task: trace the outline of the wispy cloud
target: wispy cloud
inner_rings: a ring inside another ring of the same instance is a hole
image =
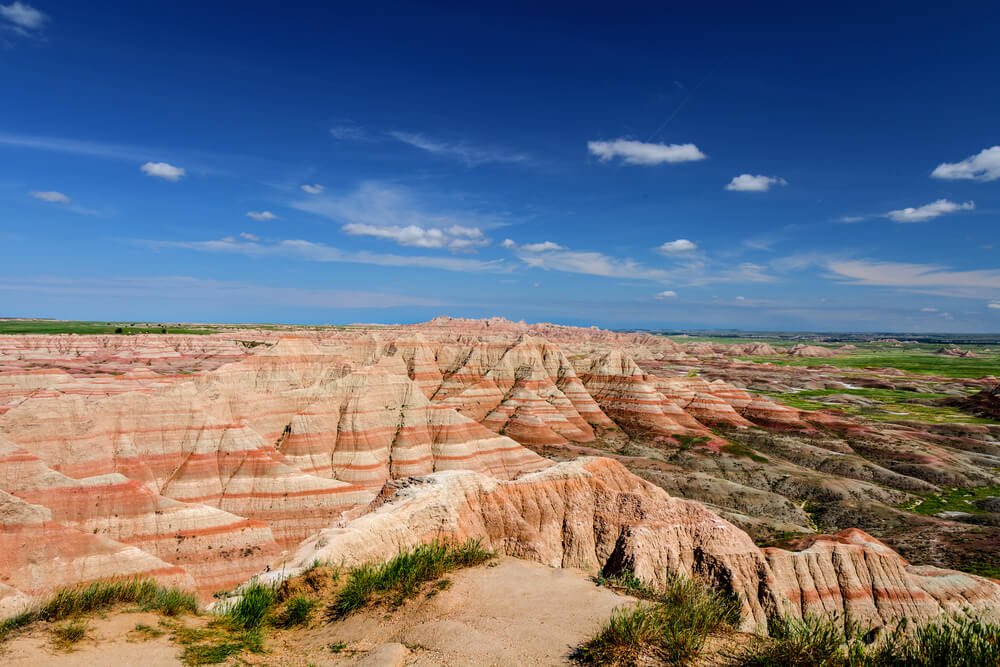
[[[669,280],[670,275],[667,271],[646,266],[629,258],[612,257],[599,252],[570,250],[552,242],[538,243],[514,248],[515,255],[527,266],[535,268],[595,276],[640,280],[661,281]],[[531,249],[546,246],[544,250]]]
[[[145,161],[149,158],[151,151],[138,147],[98,142],[51,137],[12,134],[0,132],[0,145],[11,147],[67,153],[88,156],[139,162]]]
[[[943,163],[937,166],[931,174],[933,178],[952,180],[962,179],[966,180],[991,181],[1000,179],[1000,146],[994,146],[983,150],[977,154],[955,163]]]
[[[931,203],[917,207],[910,207],[898,210],[889,211],[885,216],[896,222],[909,223],[924,222],[946,214],[962,210],[972,210],[976,207],[973,201],[958,203],[945,199],[940,199]]]
[[[708,157],[695,145],[690,143],[686,144],[672,144],[650,143],[621,138],[613,140],[589,141],[587,145],[589,152],[599,158],[600,162],[607,162],[619,157],[622,163],[629,165],[651,166],[666,163],[679,163],[703,160]]]
[[[37,200],[52,204],[58,205],[61,209],[74,213],[87,216],[97,216],[102,214],[97,210],[76,204],[69,196],[61,192],[55,191],[30,191],[29,195]]]
[[[947,295],[974,298],[1000,293],[1000,269],[964,270],[954,270],[942,265],[863,260],[831,259],[824,263],[833,278],[849,284],[905,288]]]
[[[656,248],[656,251],[661,254],[670,256],[681,255],[696,251],[699,247],[693,242],[686,239],[677,239],[677,240],[666,242]]]
[[[1000,310],[1000,302],[992,302],[987,305],[987,309],[991,309]]]
[[[329,129],[330,135],[335,139],[339,141],[368,141],[373,138],[364,127],[352,122],[344,122],[334,126]]]
[[[277,215],[267,209],[262,211],[249,211],[245,214],[251,219],[258,222],[267,222],[279,219]]]
[[[31,5],[17,1],[10,4],[0,4],[0,27],[11,30],[23,36],[31,37],[39,35],[49,20],[48,16]]]
[[[321,243],[304,240],[294,239],[265,242],[246,238],[226,237],[221,239],[200,241],[138,241],[143,245],[155,249],[182,249],[201,252],[236,254],[251,257],[286,257],[305,261],[368,264],[383,266],[425,268],[462,272],[499,272],[505,269],[503,260],[489,261],[465,258],[404,255],[346,251]]]
[[[516,152],[502,147],[490,146],[477,146],[462,142],[446,141],[418,133],[399,131],[391,131],[386,134],[396,140],[431,154],[456,160],[467,166],[471,167],[493,163],[505,164],[525,163],[530,162],[532,158],[527,153]]]
[[[340,223],[345,233],[378,237],[406,245],[447,248],[454,250],[474,248],[488,243],[483,230],[504,225],[507,221],[501,217],[470,211],[435,210],[428,196],[402,187],[378,182],[364,182],[354,191],[341,195],[328,194],[315,196],[290,203],[293,208],[322,216]]]
[[[453,251],[466,251],[489,244],[489,240],[479,228],[457,225],[441,228],[426,228],[415,225],[399,226],[348,223],[341,230],[350,235],[367,236],[392,240],[399,245],[424,248],[446,248]]]
[[[323,185],[317,184],[304,184],[300,186],[301,190],[308,194],[315,195],[321,194],[325,189]]]
[[[231,309],[233,304],[246,303],[328,309],[351,308],[390,308],[404,306],[438,306],[445,305],[436,299],[384,292],[312,289],[293,287],[278,287],[234,281],[209,280],[185,276],[111,278],[107,279],[50,277],[0,277],[0,292],[17,292],[79,299],[86,298],[110,298],[144,300],[154,304],[166,301],[220,303]]]
[[[522,263],[532,268],[613,278],[669,283],[673,285],[702,286],[725,283],[773,282],[776,278],[768,272],[768,267],[750,262],[744,262],[734,266],[731,262],[713,261],[697,250],[665,253],[675,261],[669,268],[652,267],[630,258],[612,256],[597,251],[575,250],[553,241],[519,244],[511,239],[505,239],[500,246],[512,251]],[[686,248],[686,243],[677,247]]]
[[[117,160],[141,164],[145,163],[158,164],[164,157],[184,163],[193,171],[207,175],[219,175],[246,174],[248,170],[269,174],[283,167],[279,162],[244,154],[230,154],[176,147],[151,147],[55,137],[0,132],[0,147],[44,151],[111,160]]]
[[[672,290],[666,290],[658,293],[654,295],[654,299],[660,300],[664,300],[676,298],[678,295],[676,291]]]
[[[779,177],[760,175],[753,175],[744,173],[733,178],[724,188],[729,191],[752,192],[766,192],[770,190],[772,186],[780,185],[782,186],[787,185],[787,181]]]
[[[36,199],[46,202],[61,204],[70,204],[72,199],[63,193],[56,191],[31,191],[29,194]]]

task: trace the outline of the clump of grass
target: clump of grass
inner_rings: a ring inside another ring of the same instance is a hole
[[[135,626],[132,632],[136,633],[147,639],[152,639],[157,638],[165,634],[165,630],[140,623]]]
[[[333,653],[337,654],[341,653],[345,651],[347,647],[347,643],[342,641],[338,641],[332,643],[328,645],[328,649]]]
[[[733,664],[739,667],[834,667],[845,664],[843,648],[846,643],[845,633],[828,620],[812,616],[800,619],[792,618],[775,618],[769,625],[770,637],[758,637],[733,656]]]
[[[49,598],[38,605],[0,623],[0,643],[14,632],[38,621],[56,622],[80,615],[124,605],[134,605],[144,611],[155,611],[169,616],[197,612],[197,600],[192,594],[175,588],[164,587],[149,579],[122,579],[96,582],[83,586],[60,589]]]
[[[630,573],[625,573],[613,579],[607,580],[607,584],[654,603],[615,611],[607,624],[591,639],[577,649],[575,656],[578,661],[589,664],[624,666],[641,665],[653,660],[661,664],[678,666],[689,665],[697,660],[709,635],[722,630],[734,628],[740,621],[740,608],[736,600],[714,590],[700,582],[685,577],[669,577],[662,591],[656,591]]]
[[[283,628],[289,628],[308,624],[313,611],[318,603],[314,600],[303,595],[296,595],[286,601],[281,611],[272,621],[275,626]]]
[[[858,643],[852,644],[846,664],[852,667],[973,667],[1000,664],[1000,626],[985,623],[978,619],[953,617],[921,626],[908,633],[903,625],[899,625],[880,641],[868,646]]]
[[[56,626],[51,629],[55,646],[60,649],[65,650],[69,649],[75,644],[85,638],[89,627],[83,621],[75,620]]]
[[[247,586],[243,591],[240,599],[226,610],[224,615],[227,622],[239,630],[253,630],[261,627],[270,617],[277,600],[276,592],[274,587],[255,582]]]
[[[264,651],[263,636],[260,628],[249,630],[242,630],[233,626],[227,617],[223,616],[210,623],[206,627],[196,628],[175,624],[172,627],[172,640],[184,647],[180,657],[182,662],[187,665],[197,665],[216,664],[224,662],[232,656],[237,655],[245,651],[260,653]]]
[[[413,597],[425,583],[439,578],[449,571],[489,562],[494,556],[493,552],[483,549],[479,540],[471,540],[459,545],[436,541],[418,547],[408,552],[403,552],[383,564],[368,564],[352,569],[333,603],[327,608],[327,615],[332,619],[342,618],[367,605],[375,599],[386,600],[397,606],[409,598]]]
[[[871,632],[862,634],[849,627],[845,632],[829,620],[813,617],[801,619],[780,619],[771,622],[771,638],[759,637],[731,657],[735,667],[976,667],[1000,664],[1000,626],[965,617],[951,617],[914,628],[908,628],[906,623],[900,623],[890,630],[883,629],[881,637]]]

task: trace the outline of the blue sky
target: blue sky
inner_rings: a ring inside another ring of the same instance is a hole
[[[1000,51],[995,47],[1000,5],[990,2],[873,7],[873,3],[693,3],[689,6],[539,4],[413,3],[316,3],[76,2],[0,0],[0,316],[176,321],[409,322],[444,314],[628,327],[1000,332]]]

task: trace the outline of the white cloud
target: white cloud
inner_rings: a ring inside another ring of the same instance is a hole
[[[479,228],[454,225],[443,228],[426,228],[415,225],[399,226],[350,223],[342,226],[342,231],[350,235],[367,236],[392,240],[400,245],[424,248],[447,248],[451,250],[466,250],[476,247],[488,245],[489,241]]]
[[[501,246],[506,249],[511,249],[516,247],[516,243],[511,239],[507,238],[502,241]]]
[[[885,216],[896,222],[909,223],[923,222],[940,216],[949,213],[961,210],[972,210],[976,207],[972,200],[961,204],[945,199],[940,199],[919,207],[910,207],[898,210],[889,211]]]
[[[838,219],[839,222],[846,223],[855,223],[860,222],[865,220],[867,216],[855,215],[850,215],[846,216],[843,216]]]
[[[527,252],[538,252],[559,251],[567,249],[563,246],[551,241],[544,241],[544,242],[525,244],[521,246],[521,249]]]
[[[935,168],[931,175],[935,178],[951,180],[963,179],[967,180],[990,181],[1000,179],[1000,146],[995,146],[983,150],[977,154],[955,163],[942,163]]]
[[[514,152],[501,147],[475,146],[459,142],[447,142],[418,133],[392,131],[387,134],[396,140],[429,153],[436,155],[453,158],[471,167],[491,163],[522,163],[531,161],[531,157],[527,154]]]
[[[68,196],[60,192],[54,191],[33,191],[29,194],[35,198],[46,202],[62,204],[68,204],[72,201]]]
[[[694,252],[699,247],[688,239],[677,239],[677,240],[666,242],[656,248],[656,251],[665,255],[679,255]]]
[[[317,184],[304,184],[300,186],[301,190],[309,194],[316,195],[321,194],[325,189],[323,185]]]
[[[939,309],[932,307],[925,307],[920,309],[921,312],[928,313],[935,313],[939,312]]]
[[[163,162],[147,162],[141,166],[141,170],[147,175],[171,181],[177,181],[181,178],[186,175],[185,169]]]
[[[1000,302],[992,302],[987,305],[988,310],[989,309],[993,309],[1000,310]]]
[[[955,271],[940,265],[862,260],[844,260],[833,259],[824,263],[834,278],[850,284],[907,288],[943,295],[966,297],[977,297],[1000,291],[1000,269],[966,270]]]
[[[241,232],[239,236],[243,239],[249,241],[256,242],[260,240],[258,236],[254,234],[246,232]]]
[[[667,290],[657,293],[654,297],[655,299],[662,300],[675,298],[678,296],[676,291],[672,290]]]
[[[12,29],[23,35],[30,35],[41,30],[48,21],[48,16],[30,5],[16,1],[8,5],[0,4],[0,18],[9,23]]]
[[[362,229],[418,227],[425,230],[436,229],[448,230],[471,229],[483,230],[507,224],[505,219],[468,211],[431,211],[425,201],[426,197],[400,187],[377,182],[364,182],[353,192],[343,195],[320,195],[291,203],[293,208],[326,217],[344,225],[365,226],[352,228],[356,233]],[[367,234],[391,239],[395,233],[390,230],[382,234]],[[459,237],[464,235],[453,230],[451,237]],[[475,238],[464,234],[469,239]]]
[[[665,163],[677,163],[702,160],[707,157],[695,144],[667,144],[642,142],[620,138],[612,141],[589,141],[587,145],[590,153],[598,157],[603,162],[607,162],[619,156],[624,164],[649,166]]]
[[[784,178],[761,175],[742,174],[733,178],[724,188],[729,191],[756,192],[765,192],[775,185],[788,185]]]
[[[264,222],[273,221],[279,219],[277,215],[268,210],[262,211],[247,211],[246,216],[255,221]]]
[[[483,260],[451,257],[411,256],[362,252],[348,252],[329,245],[298,239],[282,240],[266,243],[244,238],[226,237],[221,239],[202,241],[138,241],[143,245],[156,249],[182,249],[203,252],[236,254],[252,257],[287,257],[305,261],[366,264],[382,266],[428,268],[460,272],[500,272],[506,269],[503,260]]]
[[[515,253],[522,262],[530,267],[571,273],[629,279],[662,281],[669,278],[668,271],[645,266],[631,259],[612,257],[598,252],[570,250],[556,243],[547,241],[540,243],[530,244],[516,247]]]

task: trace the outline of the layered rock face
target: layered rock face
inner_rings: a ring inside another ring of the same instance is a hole
[[[659,582],[669,573],[701,576],[737,594],[744,606],[746,626],[763,629],[775,614],[798,616],[821,613],[866,626],[887,624],[904,617],[920,621],[944,612],[996,614],[1000,611],[1000,585],[976,576],[931,568],[914,567],[873,538],[857,530],[818,539],[802,552],[757,548],[745,533],[695,502],[671,498],[664,491],[636,477],[610,459],[582,458],[506,482],[471,472],[438,473],[387,491],[384,504],[361,518],[324,530],[302,543],[290,560],[291,568],[305,568],[317,559],[356,564],[390,557],[398,551],[434,539],[480,539],[493,550],[555,566],[613,573],[627,568],[648,581]]]
[[[553,565],[612,571],[627,568],[654,582],[671,572],[700,574],[741,595],[750,625],[763,626],[770,615],[841,611],[851,620],[878,624],[905,615],[920,619],[965,604],[988,611],[1000,608],[996,585],[971,575],[910,566],[883,544],[859,531],[817,538],[804,551],[759,550],[748,535],[701,504],[670,497],[664,487],[702,499],[744,527],[759,522],[795,531],[810,523],[801,498],[900,504],[909,497],[899,488],[924,491],[934,486],[863,459],[831,433],[866,434],[866,427],[834,415],[793,410],[720,378],[708,380],[691,371],[698,344],[680,345],[658,336],[490,320],[443,320],[412,327],[314,330],[248,330],[210,336],[20,336],[0,340],[0,553],[14,555],[0,562],[0,614],[58,586],[116,576],[147,575],[195,588],[206,597],[283,563],[305,565],[317,557],[352,563],[390,556],[398,549],[437,537],[478,537],[500,552]],[[941,446],[908,465],[956,470],[971,478],[992,459],[984,453],[958,454]],[[812,444],[772,445],[764,457],[730,445],[735,435],[766,432],[813,438]],[[566,460],[583,452],[605,452],[627,462],[645,481],[611,459],[591,458],[556,464],[536,451]],[[652,453],[644,459],[616,449],[623,441]]]

